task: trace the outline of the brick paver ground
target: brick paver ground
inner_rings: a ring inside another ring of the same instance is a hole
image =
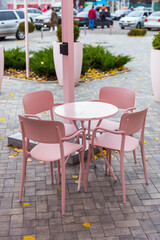
[[[23,239],[24,236],[32,236],[39,240],[79,240],[83,239],[88,240],[160,240],[160,120],[160,103],[155,102],[152,94],[150,74],[150,53],[152,37],[137,38],[124,36],[107,35],[103,32],[100,36],[92,33],[86,36],[82,35],[80,39],[83,42],[95,44],[100,43],[111,50],[112,52],[128,54],[134,57],[132,62],[127,65],[131,68],[131,71],[121,74],[88,83],[89,84],[81,83],[75,89],[75,97],[76,101],[94,99],[98,97],[99,89],[103,86],[120,86],[132,88],[136,93],[136,106],[138,110],[144,108],[148,102],[150,106],[147,117],[145,135],[145,150],[147,161],[147,168],[149,180],[148,187],[145,182],[139,148],[136,152],[137,156],[137,165],[134,164],[132,153],[125,154],[125,171],[127,202],[124,206],[122,202],[122,194],[120,180],[119,155],[113,151],[113,158],[112,163],[115,174],[118,178],[118,182],[114,183],[113,178],[104,175],[104,163],[102,159],[98,157],[96,169],[91,166],[90,170],[88,186],[88,192],[84,193],[82,186],[80,193],[76,191],[77,185],[72,177],[73,174],[78,174],[79,165],[67,166],[66,175],[67,180],[66,189],[66,215],[62,217],[61,212],[61,193],[59,190],[60,186],[57,182],[57,176],[56,169],[54,169],[55,182],[54,186],[50,184],[50,172],[48,164],[39,164],[34,160],[28,163],[22,204],[18,202],[20,182],[20,176],[22,164],[22,153],[18,153],[18,156],[14,158],[8,158],[14,152],[13,148],[7,146],[7,137],[12,134],[18,132],[19,127],[18,118],[18,114],[23,114],[22,101],[22,97],[27,93],[38,90],[47,89],[51,90],[55,97],[55,102],[63,101],[62,89],[57,83],[49,82],[41,83],[24,80],[9,79],[5,76],[3,80],[3,85],[0,96],[0,118],[5,118],[5,121],[1,121],[0,128],[0,167],[0,240],[14,240]],[[86,222],[92,223],[88,229],[82,225]],[[36,39],[31,43],[31,47],[35,47]],[[23,203],[30,203],[24,208]],[[49,45],[52,43],[47,39]],[[13,97],[8,96],[14,93]]]

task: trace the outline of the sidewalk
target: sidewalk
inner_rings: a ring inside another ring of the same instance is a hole
[[[129,55],[133,57],[133,61],[127,64],[131,71],[121,74],[88,83],[89,84],[81,83],[75,89],[75,100],[78,101],[94,99],[98,97],[99,89],[103,86],[118,86],[132,88],[136,93],[136,106],[138,110],[144,108],[148,102],[150,106],[147,117],[145,135],[145,150],[147,161],[147,168],[149,180],[148,187],[145,183],[141,158],[139,149],[136,151],[137,159],[137,163],[135,166],[132,153],[125,154],[125,170],[127,203],[123,206],[122,199],[122,193],[120,181],[120,176],[119,157],[117,153],[113,153],[114,157],[112,161],[114,172],[118,179],[115,184],[113,178],[104,175],[104,161],[99,157],[97,163],[97,168],[91,168],[90,171],[88,187],[88,193],[84,193],[82,186],[80,193],[76,191],[77,185],[71,175],[78,175],[79,165],[67,166],[66,175],[67,182],[66,189],[66,215],[62,218],[61,211],[61,196],[60,187],[57,183],[57,178],[56,169],[54,169],[54,174],[56,182],[53,186],[50,183],[50,172],[48,164],[39,164],[36,161],[28,162],[23,203],[30,203],[25,207],[18,202],[22,161],[22,152],[13,158],[8,158],[11,154],[15,153],[13,148],[7,146],[7,137],[17,132],[19,128],[18,115],[23,114],[22,101],[22,97],[27,93],[39,90],[51,90],[55,97],[55,102],[63,101],[63,90],[57,83],[51,82],[40,83],[27,80],[15,80],[4,77],[3,85],[0,97],[0,118],[6,118],[1,122],[0,139],[0,183],[0,240],[19,240],[26,236],[32,236],[39,240],[92,240],[160,240],[160,120],[160,103],[155,102],[152,93],[150,74],[150,53],[152,37],[134,38],[130,38],[126,36],[107,35],[102,33],[101,35],[93,34],[88,33],[85,37],[82,33],[80,39],[83,43],[101,44],[114,53],[120,53]],[[46,46],[52,45],[53,39],[47,38],[44,42],[33,39],[30,44],[31,48]],[[83,227],[84,222],[92,223],[90,227]],[[44,118],[49,117],[45,113]]]

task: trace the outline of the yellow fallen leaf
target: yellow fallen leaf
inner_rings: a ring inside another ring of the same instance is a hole
[[[10,94],[9,97],[14,97],[14,94]]]
[[[44,164],[44,161],[39,161],[39,164]]]
[[[157,140],[160,139],[156,137],[153,139]]]
[[[95,162],[97,160],[97,156],[95,154],[94,156]],[[91,159],[93,162],[93,157]]]
[[[140,96],[140,94],[136,94],[136,96]]]
[[[61,188],[57,189],[61,192],[62,191]]]
[[[126,82],[122,84],[128,84]]]
[[[77,185],[79,181],[77,180],[75,180],[75,182]]]
[[[144,78],[140,78],[140,80],[144,80]]]
[[[0,118],[0,121],[5,121],[7,119],[3,118]]]
[[[33,159],[29,158],[28,157],[27,162],[32,162],[32,160]]]
[[[82,224],[84,225],[82,226],[86,227],[90,227],[91,225],[91,223],[86,222]]]
[[[139,92],[144,92],[141,90],[139,90]]]
[[[27,203],[23,203],[23,207],[29,206],[31,204]]]
[[[21,91],[23,92],[27,90],[23,89]]]
[[[97,156],[103,157],[101,156],[103,155],[99,152],[98,154],[97,152]]]
[[[37,239],[31,236],[26,236],[22,238],[24,239],[22,240],[35,240]]]
[[[148,161],[148,158],[145,158],[146,161]]]
[[[115,83],[119,83],[119,81],[115,81]]]
[[[22,153],[23,151],[23,149],[17,149],[18,154],[19,153]]]
[[[6,103],[7,101],[6,100],[2,100],[2,103]]]
[[[4,140],[4,138],[0,138],[0,140]]]
[[[74,179],[78,179],[78,176],[74,175],[72,175],[73,180]]]
[[[146,144],[145,140],[144,143],[145,144]]]
[[[9,158],[13,158],[17,156],[19,154],[15,153],[13,155],[12,153],[9,157]]]
[[[47,114],[47,112],[43,112],[43,114]]]

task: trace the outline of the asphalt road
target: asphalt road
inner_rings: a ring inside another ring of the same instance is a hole
[[[94,29],[93,34],[97,33],[98,34],[102,34],[107,33],[105,34],[120,35],[127,35],[127,33],[129,30],[129,28],[127,28],[123,30],[120,27],[118,23],[118,21],[114,21],[114,23],[113,28],[106,28],[103,30],[100,29],[100,27]],[[50,29],[44,29],[44,31],[43,32],[36,30],[31,34],[29,34],[30,36],[30,40],[39,39],[45,38],[45,37],[47,38],[52,36],[54,38],[55,33],[54,32],[52,33],[48,30]],[[8,36],[4,41],[0,41],[0,44],[3,45],[3,44],[6,45],[6,42],[12,42],[17,41],[15,37],[16,36]],[[87,28],[89,27],[81,27],[81,34],[84,35],[88,33],[89,31],[91,35],[91,33],[92,31]],[[147,31],[147,36],[152,36],[158,32],[158,30]]]

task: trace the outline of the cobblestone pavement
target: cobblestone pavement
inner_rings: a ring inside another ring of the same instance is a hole
[[[119,157],[117,153],[113,152],[113,167],[115,175],[119,178],[115,184],[113,178],[104,175],[104,163],[102,159],[98,157],[96,169],[91,166],[89,177],[88,192],[84,193],[82,186],[80,193],[76,191],[77,185],[72,177],[73,174],[78,174],[79,165],[67,166],[66,205],[66,215],[62,217],[61,212],[61,194],[59,190],[60,186],[57,182],[57,178],[56,167],[54,173],[56,184],[50,185],[50,173],[48,164],[39,164],[34,160],[28,163],[23,198],[21,205],[18,201],[20,182],[20,176],[22,164],[22,153],[20,153],[14,158],[8,158],[14,152],[13,148],[7,146],[7,136],[17,132],[19,128],[18,115],[23,114],[22,103],[22,97],[27,93],[38,90],[48,89],[52,91],[55,97],[55,102],[63,101],[62,88],[56,83],[51,82],[45,83],[41,83],[24,80],[9,79],[5,76],[3,80],[3,85],[0,96],[0,118],[5,118],[5,121],[1,121],[0,130],[0,231],[0,240],[19,240],[26,236],[32,236],[39,240],[79,240],[83,239],[88,240],[156,240],[160,240],[160,120],[160,103],[155,102],[152,94],[150,72],[150,53],[152,36],[140,38],[130,38],[126,36],[107,35],[103,32],[100,36],[89,32],[86,36],[82,34],[79,40],[85,43],[97,44],[100,43],[113,52],[127,54],[133,56],[133,61],[126,65],[131,68],[131,71],[88,83],[89,84],[81,83],[75,89],[75,101],[94,99],[98,97],[99,89],[103,86],[119,86],[132,88],[136,93],[136,106],[138,110],[144,108],[148,102],[150,106],[147,117],[145,135],[145,148],[147,168],[149,179],[149,185],[145,184],[142,164],[139,148],[136,152],[137,156],[137,165],[134,164],[132,153],[125,154],[125,171],[127,202],[124,206],[122,200],[122,194],[120,180],[120,174]],[[38,43],[34,42],[30,43],[33,48],[37,46],[41,48],[42,44]],[[51,45],[51,40],[47,39],[42,46]],[[86,222],[92,223],[88,228],[82,225]],[[23,203],[28,203],[30,204],[24,208]],[[9,94],[15,94],[11,98]]]

